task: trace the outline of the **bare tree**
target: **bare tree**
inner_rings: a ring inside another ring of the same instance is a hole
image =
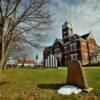
[[[3,70],[5,66],[8,53],[14,38],[19,38],[28,43],[34,46],[39,46],[37,42],[36,44],[36,37],[38,37],[42,35],[45,35],[41,32],[48,28],[50,20],[50,14],[48,10],[47,9],[47,0],[0,0],[0,30],[1,46],[1,62],[2,68]]]
[[[8,57],[11,57],[17,60],[22,60],[24,58],[32,58],[33,56],[32,57],[33,52],[33,48],[28,44],[26,43],[22,40],[18,38],[17,38],[15,39],[14,39],[9,50]]]
[[[22,61],[22,67],[24,67],[24,63],[27,59],[31,59],[32,61],[33,57],[32,54],[33,56],[33,49],[30,45],[26,43],[22,40],[18,38],[17,37],[14,41],[13,39],[13,44],[12,42],[11,47],[8,54],[8,59],[10,57],[18,61]]]

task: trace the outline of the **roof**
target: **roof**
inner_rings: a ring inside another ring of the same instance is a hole
[[[25,60],[27,61],[18,61],[17,64],[22,64],[24,62],[24,64],[36,64],[36,61],[32,60]]]
[[[91,33],[87,33],[87,34],[81,36],[81,38],[86,39],[87,39],[90,34]]]
[[[45,50],[51,50],[52,48],[52,46],[47,46],[49,47],[45,47]]]
[[[63,40],[61,39],[56,38],[55,42],[53,43],[60,42],[62,44],[63,44]]]

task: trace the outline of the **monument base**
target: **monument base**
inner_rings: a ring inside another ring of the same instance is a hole
[[[92,88],[88,88],[86,89],[82,89],[83,92],[90,92],[94,89]]]
[[[71,95],[72,93],[76,94],[76,95],[82,91],[83,90],[75,86],[71,85],[65,85],[63,86],[58,89],[58,93],[64,95]]]

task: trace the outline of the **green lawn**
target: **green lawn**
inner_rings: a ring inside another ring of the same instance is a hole
[[[4,80],[4,82],[0,84],[0,100],[48,100],[74,100],[72,99],[79,100],[100,100],[100,67],[84,67],[85,71],[89,85],[89,86],[94,88],[95,89],[91,92],[87,94],[88,93],[81,93],[78,95],[77,96],[73,94],[70,96],[63,96],[57,93],[57,90],[58,88],[66,83],[67,73],[67,68],[51,69],[40,69],[26,68],[22,68],[10,69],[3,71],[1,80]]]

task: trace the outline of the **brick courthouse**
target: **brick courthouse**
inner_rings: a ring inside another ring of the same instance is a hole
[[[91,32],[88,33],[81,36],[80,36],[77,34],[73,34],[73,29],[72,25],[68,22],[65,22],[62,26],[62,39],[56,39],[52,46],[46,47],[44,51],[43,50],[44,63],[45,65],[45,61],[47,57],[51,54],[52,54],[56,57],[58,62],[58,66],[60,66],[64,64],[68,61],[75,60],[77,59],[80,60],[83,65],[88,64],[92,64],[93,62],[93,56],[94,52],[98,49],[98,47],[94,38]]]

